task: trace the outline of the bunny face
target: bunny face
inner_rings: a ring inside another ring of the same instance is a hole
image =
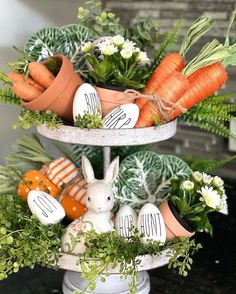
[[[110,212],[113,207],[115,201],[112,189],[111,184],[110,184],[103,180],[94,180],[88,187],[86,201],[85,199],[85,204],[89,211],[93,211],[97,214],[106,213]]]

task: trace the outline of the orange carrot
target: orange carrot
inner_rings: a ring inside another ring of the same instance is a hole
[[[146,85],[144,90],[144,94],[153,94],[165,79],[175,71],[179,71],[180,73],[184,67],[184,61],[182,56],[178,53],[171,53],[164,57],[164,58],[157,67],[151,76]],[[137,104],[140,109],[144,106],[147,101],[147,99],[143,98],[137,98],[135,104]]]
[[[163,102],[165,107],[172,107],[167,103],[175,103],[184,93],[189,86],[189,81],[185,75],[175,70],[169,77],[165,79],[155,92],[156,96],[161,98]],[[156,119],[162,121],[166,119],[164,119],[156,102],[149,100],[143,107],[140,113],[139,118],[134,128],[148,127],[153,125]]]
[[[14,93],[22,99],[28,101],[30,101],[36,98],[42,94],[44,92],[39,89],[23,81],[16,81],[18,82],[14,82],[12,87],[11,88]]]
[[[202,101],[214,93],[224,85],[227,80],[227,73],[224,67],[219,61],[215,63],[210,65],[199,69],[188,77],[189,81],[190,81],[190,85],[188,89],[178,101],[178,105],[183,108],[188,109],[192,107],[198,103]],[[181,109],[174,109],[169,115],[169,120],[173,119],[181,114]]]
[[[48,88],[54,80],[55,78],[55,76],[48,70],[46,66],[38,62],[31,62],[28,67],[30,76],[37,82],[41,85],[46,88]]]
[[[9,72],[7,76],[14,82],[23,81],[21,82],[26,82],[26,83],[35,87],[42,91],[46,90],[45,89],[44,87],[35,81],[31,78],[30,77],[26,77],[22,74],[14,72]]]

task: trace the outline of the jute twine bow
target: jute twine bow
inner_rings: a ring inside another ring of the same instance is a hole
[[[177,102],[174,103],[166,100],[158,96],[154,93],[155,94],[143,94],[136,90],[132,89],[128,89],[124,91],[125,96],[129,99],[132,99],[143,98],[154,102],[157,112],[161,114],[160,115],[163,121],[166,122],[169,120],[169,113],[176,109],[180,110],[183,113],[187,111],[187,109],[183,107]],[[132,96],[129,94],[133,94]]]

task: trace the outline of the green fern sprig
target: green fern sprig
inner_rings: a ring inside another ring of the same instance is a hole
[[[193,156],[189,157],[189,156],[183,158],[183,160],[187,162],[192,170],[194,171],[198,171],[208,173],[214,171],[219,168],[230,162],[234,160],[236,160],[236,155],[232,155],[234,156],[227,157],[223,159],[219,160],[209,160],[200,158],[192,157]]]
[[[6,104],[12,104],[18,106],[20,106],[21,105],[19,97],[12,92],[11,89],[0,89],[0,102]]]
[[[181,119],[189,125],[192,126],[197,126],[203,129],[227,138],[231,137],[235,137],[230,131],[228,127],[224,124],[230,121],[234,116],[235,111],[236,113],[236,104],[226,102],[231,98],[232,94],[221,94],[219,95],[214,95],[202,102],[193,107],[181,116]]]

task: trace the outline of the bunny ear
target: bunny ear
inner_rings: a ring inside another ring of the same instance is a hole
[[[106,172],[104,180],[106,180],[108,182],[112,183],[115,179],[117,176],[119,172],[119,157],[117,156],[111,163],[108,168]]]
[[[82,157],[82,172],[85,179],[88,183],[92,182],[95,178],[94,176],[94,172],[91,164],[87,157],[83,156]]]

